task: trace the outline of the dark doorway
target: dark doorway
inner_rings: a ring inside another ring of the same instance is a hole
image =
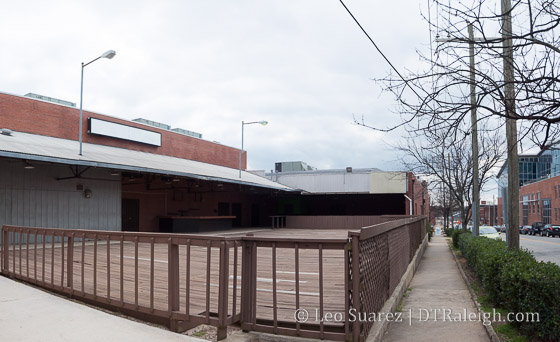
[[[260,205],[258,204],[252,204],[251,209],[251,226],[254,227],[259,227],[260,225]]]
[[[218,205],[218,216],[229,216],[229,203],[221,202],[219,202]]]
[[[122,231],[139,231],[139,199],[122,199]]]
[[[232,203],[231,210],[232,208],[232,216],[236,216],[235,217],[232,222],[232,226],[235,227],[241,227],[242,223],[242,210],[241,203]]]
[[[285,204],[284,209],[284,215],[294,215],[294,205],[290,203],[289,204]]]

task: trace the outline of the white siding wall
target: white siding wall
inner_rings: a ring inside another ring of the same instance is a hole
[[[68,177],[73,175],[68,166],[62,165],[42,164],[34,162],[35,169],[28,170],[23,168],[23,161],[2,159],[0,163],[0,226],[4,224],[41,227],[76,229],[111,230],[121,230],[121,184],[118,177],[111,177],[106,169],[90,169],[82,175],[87,178],[98,178],[102,180],[81,179],[77,178],[57,181],[56,177]],[[77,184],[81,184],[92,191],[92,197],[88,199],[84,197],[83,191],[76,190]]]
[[[313,193],[369,193],[370,185],[370,173],[345,173],[341,172],[335,173],[320,173],[310,172],[307,174],[302,172],[293,174],[287,173],[279,173],[277,177],[279,183],[289,186],[296,189],[301,189]]]
[[[407,194],[407,176],[405,172],[378,172],[371,174],[371,183],[370,193],[375,194]]]

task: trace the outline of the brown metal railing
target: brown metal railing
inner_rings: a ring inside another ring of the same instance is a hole
[[[313,229],[357,229],[382,223],[404,219],[410,218],[413,216],[399,215],[382,215],[378,216],[358,215],[322,215],[318,216],[298,215],[284,217],[285,226],[290,228]]]
[[[328,312],[336,311],[342,313],[348,311],[348,302],[342,293],[347,293],[347,282],[345,278],[347,262],[345,250],[348,244],[348,239],[327,239],[319,237],[302,241],[286,238],[243,237],[245,262],[243,266],[242,299],[243,304],[241,322],[241,327],[246,330],[305,337],[338,340],[345,340],[349,330],[349,324],[346,320],[339,322],[326,322],[319,318],[324,317],[328,304]],[[271,289],[259,289],[257,278],[271,279]],[[292,279],[287,279],[286,274],[278,275],[285,269],[294,270]],[[296,317],[298,309],[305,310],[308,316]],[[267,314],[264,303],[268,300],[271,307]],[[282,281],[290,281],[290,286],[281,288]],[[293,289],[288,292],[286,288]]]
[[[239,282],[236,276],[241,263],[238,251],[241,247],[239,242],[226,237],[220,237],[97,231],[56,229],[3,226],[2,231],[3,239],[2,262],[2,274],[10,276],[106,307],[148,320],[166,324],[173,330],[183,329],[201,324],[210,324],[218,327],[219,338],[225,337],[227,327],[239,319]],[[191,268],[195,262],[200,273],[192,275]],[[194,295],[205,300],[192,300]]]
[[[357,313],[378,313],[399,282],[416,251],[426,235],[426,217],[414,217],[406,219],[391,221],[363,228],[359,231],[351,231],[349,234],[352,246],[349,253],[351,293],[349,295],[352,309]],[[368,320],[361,322],[354,322],[352,328],[353,341],[366,340],[373,322]]]
[[[295,237],[239,236],[235,237],[56,229],[3,226],[1,237],[1,273],[104,307],[146,320],[167,325],[176,332],[201,324],[210,324],[218,328],[218,340],[226,337],[227,326],[238,323],[245,330],[324,339],[358,341],[367,337],[371,324],[366,322],[349,322],[348,312],[378,312],[399,282],[413,256],[426,234],[426,220],[421,216],[382,223],[347,232],[347,237],[334,238],[313,236],[307,238]],[[295,315],[302,309],[308,312],[307,320]]]

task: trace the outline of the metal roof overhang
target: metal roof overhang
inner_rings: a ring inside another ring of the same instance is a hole
[[[109,146],[85,143],[83,145],[83,156],[78,155],[79,146],[77,141],[37,135],[20,132],[13,132],[11,136],[5,135],[0,135],[0,157],[20,159],[70,165],[74,165],[104,168],[115,170],[130,171],[187,177],[209,181],[215,181],[253,186],[283,191],[297,191],[297,190],[242,170],[242,177],[239,179],[239,170],[221,166],[190,160]]]

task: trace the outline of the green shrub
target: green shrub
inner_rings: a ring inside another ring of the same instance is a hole
[[[497,279],[503,265],[502,261],[507,247],[503,241],[495,240],[484,238],[475,238],[469,233],[467,234],[460,234],[458,238],[458,246],[467,260],[468,265],[472,268],[484,287],[486,288],[490,299],[494,304],[498,304],[498,295],[497,290],[500,288],[498,279]]]
[[[526,250],[509,250],[503,241],[489,239],[482,237],[473,238],[471,234],[464,234],[458,233],[456,237],[454,232],[453,237],[468,263],[480,280],[489,298],[496,306],[513,313],[538,313],[539,322],[512,322],[512,324],[517,325],[523,333],[530,337],[535,337],[543,341],[560,341],[560,292],[557,288],[560,284],[560,267],[555,264],[536,261],[532,254]]]
[[[495,302],[501,306],[513,312],[520,312],[520,296],[528,290],[528,284],[529,270],[537,267],[538,263],[528,251],[524,250],[508,250],[503,257],[503,266],[498,276],[498,282],[500,285],[499,297]]]
[[[454,229],[452,235],[452,239],[453,245],[455,248],[459,248],[458,241],[459,243],[459,235],[462,234],[462,230],[458,229]]]

